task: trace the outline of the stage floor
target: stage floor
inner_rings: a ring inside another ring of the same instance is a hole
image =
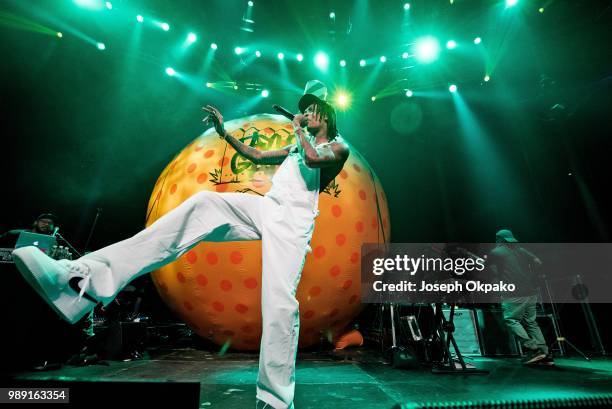
[[[585,394],[600,394],[612,392],[612,359],[595,358],[590,362],[577,358],[557,358],[555,367],[525,367],[515,358],[469,358],[469,362],[481,369],[487,369],[491,373],[484,375],[455,375],[433,374],[427,369],[394,369],[375,351],[363,348],[336,356],[324,353],[307,352],[299,354],[297,366],[295,406],[300,409],[345,408],[390,408],[399,403],[418,402],[453,402],[462,401],[535,399],[573,397]],[[232,409],[253,408],[258,363],[256,354],[230,353],[221,356],[212,352],[186,348],[180,349],[149,350],[144,360],[125,362],[109,362],[109,366],[97,365],[82,367],[65,366],[58,370],[42,372],[24,372],[13,375],[16,382],[29,380],[48,381],[141,381],[169,382],[188,381],[200,383],[200,407]]]

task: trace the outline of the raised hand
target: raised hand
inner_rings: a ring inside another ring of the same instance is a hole
[[[221,138],[225,138],[225,132],[223,124],[223,117],[218,109],[210,105],[205,105],[207,106],[201,108],[208,114],[203,120],[204,123],[212,123],[215,128],[216,132],[218,133]]]

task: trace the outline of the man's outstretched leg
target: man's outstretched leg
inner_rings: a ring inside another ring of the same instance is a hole
[[[263,197],[237,193],[199,192],[191,197],[147,228],[130,238],[91,253],[74,261],[51,259],[34,246],[21,248],[14,251],[13,256],[17,267],[27,281],[56,312],[68,322],[74,323],[101,302],[106,306],[125,285],[139,276],[152,271],[174,260],[201,241],[223,241],[256,240],[261,238],[260,219]]]

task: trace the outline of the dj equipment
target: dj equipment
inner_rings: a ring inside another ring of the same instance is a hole
[[[57,240],[54,236],[23,231],[20,234],[15,245],[15,248],[19,248],[29,246],[35,246],[48,255],[53,246],[57,246]]]

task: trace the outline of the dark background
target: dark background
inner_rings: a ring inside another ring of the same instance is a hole
[[[521,1],[515,10],[504,10],[503,1],[412,1],[408,24],[403,24],[403,1],[258,1],[253,8],[254,33],[243,31],[246,2],[222,1],[113,1],[113,11],[81,9],[72,1],[39,0],[34,2],[0,1],[3,16],[16,15],[65,33],[62,39],[0,23],[0,94],[2,137],[2,206],[0,231],[26,227],[44,210],[59,214],[62,234],[82,250],[97,209],[103,209],[89,249],[95,249],[133,234],[143,227],[148,199],[156,179],[173,156],[203,131],[200,106],[208,102],[217,105],[228,119],[270,111],[273,102],[295,109],[304,82],[317,77],[333,88],[342,83],[352,94],[352,108],[338,115],[339,128],[346,139],[365,156],[381,180],[390,204],[393,242],[493,241],[496,229],[509,228],[524,242],[598,242],[610,240],[610,195],[611,109],[612,13],[610,1]],[[439,61],[425,66],[398,57],[416,37],[426,34],[437,35],[443,45],[451,37],[461,44],[454,54],[443,50]],[[208,89],[202,84],[226,80],[263,84],[272,94],[246,111],[240,108],[255,92]],[[462,132],[462,120],[447,87],[454,82],[481,130]],[[330,53],[330,72],[325,75],[315,70],[310,59],[318,48]],[[232,52],[238,44],[260,49],[264,56],[250,65]],[[360,57],[375,61],[382,53],[390,58],[372,82],[367,81],[375,67],[358,68]],[[199,87],[189,86],[163,73],[167,65],[198,78]],[[213,63],[206,72],[199,72],[211,41],[220,44]],[[177,50],[189,31],[199,33],[198,41],[184,54]],[[275,53],[285,50],[288,78],[281,80]],[[481,35],[490,64],[486,64],[471,39]],[[104,52],[75,35],[77,31],[107,45]],[[172,24],[168,33],[149,25],[154,17]],[[344,78],[336,62],[343,57],[348,61]],[[301,65],[290,57],[291,52],[306,55]],[[492,67],[491,82],[482,82],[483,74]],[[416,91],[412,100],[403,95],[406,87]],[[136,24],[135,14],[145,15],[145,25]],[[332,9],[337,14],[334,22],[327,16]],[[370,96],[388,94],[372,103]],[[565,109],[549,110],[556,103]]]

